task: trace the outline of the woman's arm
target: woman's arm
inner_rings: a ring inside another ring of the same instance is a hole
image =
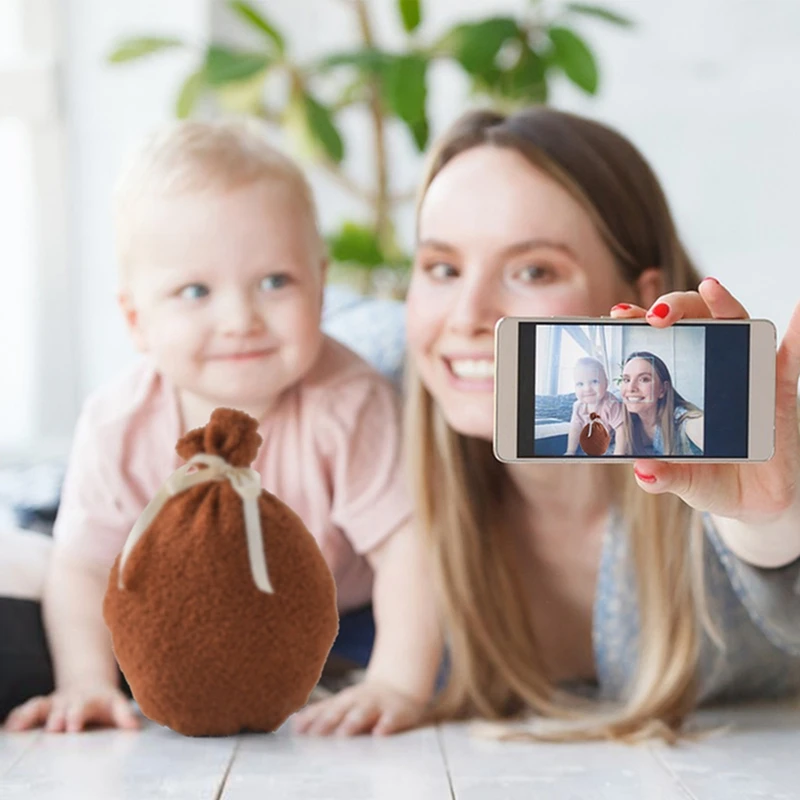
[[[711,515],[720,536],[729,549],[739,558],[754,566],[764,568],[780,568],[800,559],[800,498],[796,496],[793,503],[773,520],[759,523],[746,523],[735,519]]]
[[[684,429],[688,438],[694,444],[702,451],[704,451],[704,418],[702,414],[699,416],[687,417],[684,421]]]

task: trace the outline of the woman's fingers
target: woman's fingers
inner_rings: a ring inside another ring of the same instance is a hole
[[[667,327],[682,319],[748,319],[748,314],[743,305],[723,286],[715,278],[707,278],[699,284],[698,291],[677,291],[662,295],[647,309],[634,304],[622,303],[615,305],[610,312],[611,318],[622,319],[631,319],[645,317],[650,324],[660,328]]]
[[[743,305],[723,286],[714,278],[705,278],[698,287],[698,293],[709,309],[714,319],[748,319],[749,315]]]
[[[346,713],[336,731],[337,735],[346,736],[352,736],[372,731],[380,715],[380,710],[376,705],[372,704],[370,705],[353,705]]]
[[[314,719],[305,731],[308,735],[315,736],[327,736],[334,732],[339,726],[343,720],[349,709],[349,705],[346,701],[342,702],[341,696],[327,702]]]
[[[627,319],[639,318],[644,317],[646,313],[646,309],[637,305],[625,303],[619,303],[611,308],[610,315],[612,318]]]
[[[777,373],[777,389],[778,395],[776,402],[779,408],[784,407],[796,409],[798,382],[800,378],[800,303],[798,303],[793,312],[777,353],[776,369]],[[797,419],[795,414],[792,419]]]
[[[698,465],[641,459],[634,462],[634,474],[640,487],[650,494],[660,494],[669,492],[677,495],[693,508],[725,516],[735,513],[741,505],[740,489],[735,467],[731,465],[718,465],[710,464]]]

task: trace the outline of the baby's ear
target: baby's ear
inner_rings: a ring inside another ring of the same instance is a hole
[[[146,353],[148,349],[146,341],[139,324],[138,312],[129,293],[125,292],[120,292],[117,299],[125,320],[126,326],[137,350],[141,353]]]

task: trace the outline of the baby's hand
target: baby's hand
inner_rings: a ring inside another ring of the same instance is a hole
[[[403,731],[422,724],[426,708],[423,703],[384,684],[366,681],[342,691],[332,697],[310,705],[296,714],[293,720],[293,728],[296,733],[323,736],[327,735],[350,736],[367,733],[375,735],[386,735]]]
[[[91,724],[126,729],[139,729],[139,721],[128,698],[117,687],[103,686],[88,687],[76,687],[59,690],[50,695],[32,698],[12,711],[6,720],[5,729],[10,732],[18,732],[42,726],[49,732],[80,732]]]

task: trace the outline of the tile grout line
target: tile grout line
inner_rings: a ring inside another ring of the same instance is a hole
[[[450,798],[450,800],[457,800],[451,773],[447,757],[441,725],[437,724],[435,730],[440,752],[448,783]]]
[[[241,738],[237,737],[236,742],[232,750],[229,761],[221,777],[219,785],[212,799],[213,800],[222,800],[230,774],[241,744]]]
[[[700,800],[700,798],[686,786],[679,776],[666,760],[663,759],[657,750],[653,745],[648,745],[647,750],[661,768],[665,771],[672,781],[676,784],[678,789],[686,796],[688,800]]]

